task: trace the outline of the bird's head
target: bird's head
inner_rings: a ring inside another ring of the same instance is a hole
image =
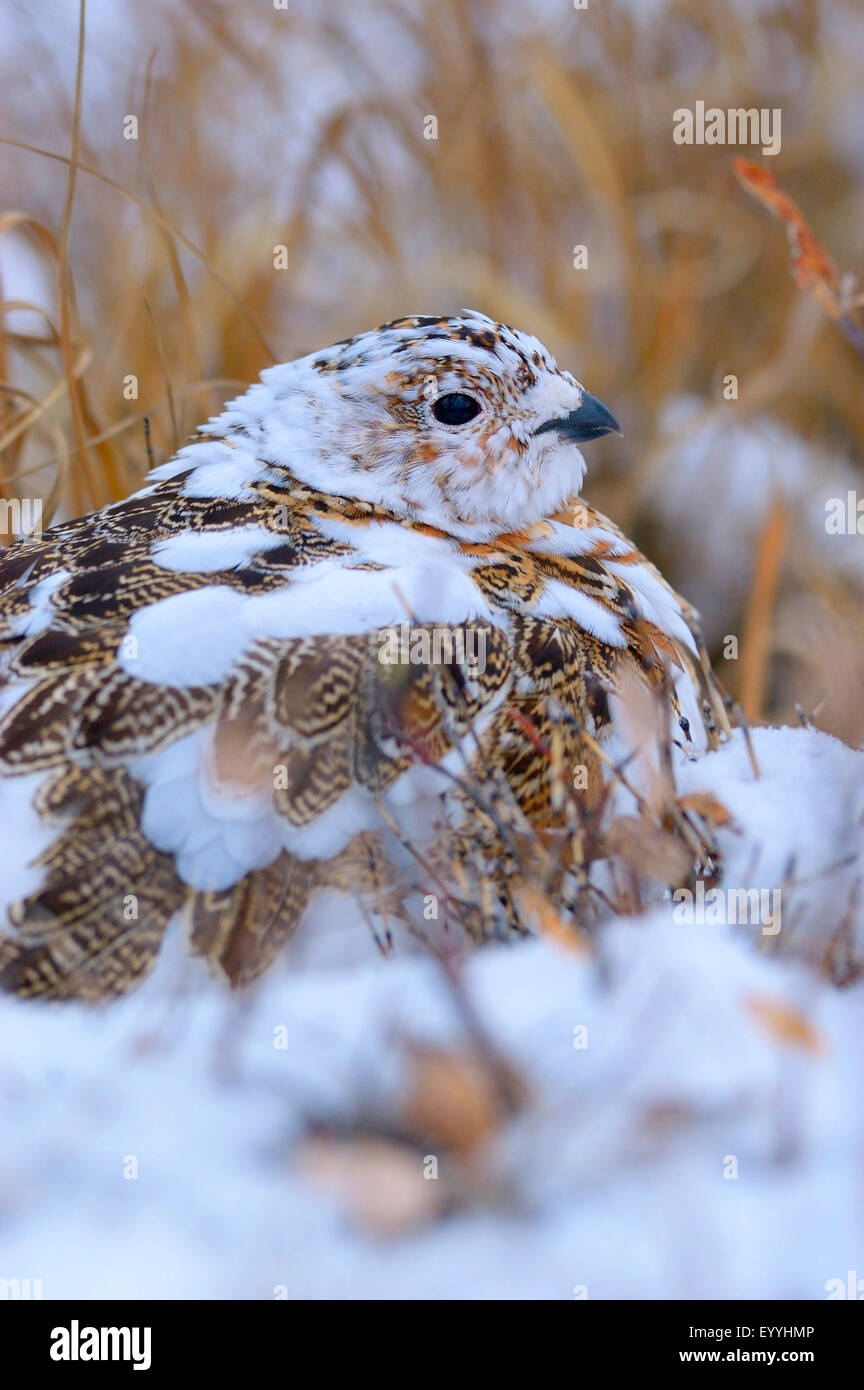
[[[512,530],[553,514],[581,486],[585,469],[580,444],[619,429],[613,415],[569,373],[561,370],[539,340],[472,311],[449,317],[406,317],[263,373],[262,381],[219,418],[225,434],[235,429],[254,436],[261,460],[280,466],[323,491],[380,502],[398,512],[450,530],[477,535]]]

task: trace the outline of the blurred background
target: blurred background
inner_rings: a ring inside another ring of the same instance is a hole
[[[721,678],[753,719],[794,720],[796,701],[824,727],[855,743],[864,736],[861,538],[825,534],[825,502],[862,485],[863,363],[821,309],[791,279],[784,228],[737,185],[730,164],[737,153],[770,167],[845,272],[860,270],[864,209],[863,14],[856,0],[605,0],[578,11],[566,0],[371,0],[361,7],[315,0],[242,5],[231,0],[88,5],[81,99],[75,119],[79,7],[71,0],[45,8],[23,0],[4,9],[0,122],[0,268],[4,326],[0,375],[0,487],[5,498],[43,498],[43,517],[75,515],[134,489],[146,470],[145,415],[158,462],[272,360],[285,360],[403,313],[444,313],[469,305],[535,334],[622,419],[625,436],[591,448],[586,495],[635,536],[668,577],[700,607]],[[772,160],[755,148],[675,144],[672,112],[701,100],[708,106],[781,108],[782,151]],[[78,169],[70,194],[68,157],[75,145]],[[587,248],[587,268],[574,269],[574,247]],[[730,373],[738,399],[723,398]]]

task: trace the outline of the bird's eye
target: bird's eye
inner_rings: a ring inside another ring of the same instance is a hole
[[[461,393],[448,393],[438,398],[432,407],[432,412],[435,418],[440,422],[447,425],[463,425],[478,415],[481,408],[479,403],[471,396]]]

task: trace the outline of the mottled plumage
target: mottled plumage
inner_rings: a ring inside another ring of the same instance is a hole
[[[576,795],[588,810],[601,796],[605,771],[596,749],[616,733],[616,706],[627,671],[658,693],[675,738],[701,747],[725,720],[693,613],[613,524],[578,499],[585,465],[576,443],[616,428],[613,418],[532,338],[471,312],[455,318],[406,318],[269,372],[130,498],[0,552],[0,983],[24,994],[97,999],[127,990],[152,966],[168,922],[184,911],[193,948],[240,985],[265,968],[324,888],[348,893],[373,923],[412,919],[418,894],[441,894],[456,920],[478,937],[525,929],[524,897],[540,845],[573,822],[569,768],[585,767],[587,779]],[[543,885],[566,904],[579,867],[559,860]]]

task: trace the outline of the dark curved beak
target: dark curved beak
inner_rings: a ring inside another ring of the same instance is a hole
[[[585,392],[578,409],[565,416],[548,420],[534,431],[535,435],[555,430],[564,438],[577,442],[586,442],[610,433],[622,434],[621,429],[616,419],[604,404],[595,397]]]

